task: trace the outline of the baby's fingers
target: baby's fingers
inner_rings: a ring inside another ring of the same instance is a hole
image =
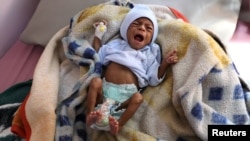
[[[178,62],[178,57],[176,56],[171,56],[167,58],[167,63],[174,63]]]

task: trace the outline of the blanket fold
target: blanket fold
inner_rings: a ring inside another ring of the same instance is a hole
[[[64,140],[101,141],[105,140],[112,141],[127,141],[131,140],[142,141],[173,140],[198,141],[202,140],[207,141],[207,129],[209,124],[231,124],[235,125],[240,124],[249,124],[249,102],[244,99],[246,93],[243,89],[236,71],[231,60],[216,41],[206,32],[201,29],[190,24],[176,19],[167,6],[149,5],[156,14],[159,22],[159,33],[156,41],[161,47],[163,53],[172,49],[178,49],[179,62],[168,69],[166,78],[161,84],[155,87],[148,86],[143,92],[144,101],[135,114],[126,124],[117,136],[112,136],[109,132],[93,130],[85,126],[85,100],[87,93],[86,89],[91,76],[96,72],[98,65],[92,65],[98,62],[98,58],[87,58],[79,53],[77,59],[73,58],[77,55],[73,53],[69,54],[69,49],[65,48],[75,40],[79,43],[81,43],[79,47],[84,51],[90,48],[94,35],[94,29],[92,25],[96,20],[105,19],[108,23],[108,32],[104,35],[103,44],[115,38],[119,38],[118,32],[121,21],[132,5],[132,3],[126,5],[127,7],[108,4],[102,4],[87,8],[75,15],[72,19],[71,26],[67,26],[63,28],[55,34],[46,47],[37,65],[30,94],[26,102],[23,106],[26,109],[24,115],[30,128],[30,135],[25,139],[34,141],[44,140],[49,141],[56,140],[60,141]],[[84,65],[78,64],[85,61]],[[60,54],[63,50],[65,54]]]

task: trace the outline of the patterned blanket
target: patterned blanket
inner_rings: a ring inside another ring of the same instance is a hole
[[[11,125],[16,111],[22,103],[29,92],[32,84],[32,80],[28,80],[28,81],[18,83],[12,86],[1,93],[0,94],[0,141],[20,141],[23,139],[11,132]]]
[[[91,7],[81,11],[72,18],[70,26],[66,26],[55,34],[46,47],[39,61],[35,70],[32,87],[30,93],[18,110],[13,122],[12,127],[16,134],[20,135],[27,140],[42,141],[50,141],[54,140],[63,141],[79,140],[102,141],[128,141],[132,140],[141,141],[171,140],[184,141],[208,140],[208,125],[213,124],[249,124],[249,97],[249,93],[244,90],[241,83],[232,61],[223,50],[218,42],[203,30],[188,23],[176,19],[170,11],[168,7],[156,5],[149,5],[156,14],[159,22],[159,34],[157,38],[157,42],[161,47],[163,52],[172,49],[178,49],[179,62],[171,67],[168,71],[165,80],[157,87],[147,87],[143,92],[144,101],[135,114],[126,124],[117,136],[113,136],[109,132],[93,130],[85,126],[85,107],[86,89],[91,78],[100,75],[100,69],[98,63],[98,59],[92,49],[91,45],[94,35],[94,29],[92,24],[97,20],[104,19],[108,22],[108,31],[104,36],[103,43],[119,37],[118,33],[120,24],[123,18],[133,4],[134,3],[128,3],[123,6],[119,6],[105,3]]]

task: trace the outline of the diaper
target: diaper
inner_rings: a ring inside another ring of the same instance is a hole
[[[130,98],[134,93],[138,92],[138,91],[137,87],[133,84],[116,84],[109,82],[107,82],[104,78],[103,81],[103,89],[104,97],[106,98],[113,99],[115,101],[122,103]]]
[[[103,115],[102,119],[91,125],[90,127],[94,129],[109,131],[110,130],[109,123],[109,116],[112,116],[118,120],[125,110],[126,109],[117,110],[121,103],[129,99],[134,93],[138,92],[137,87],[133,84],[121,84],[119,85],[108,82],[104,79],[103,80],[103,87],[104,99],[103,103],[96,106],[95,109],[101,111]]]

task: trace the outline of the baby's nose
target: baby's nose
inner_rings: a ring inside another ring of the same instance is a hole
[[[144,30],[146,29],[145,25],[141,24],[139,27],[139,29]]]

